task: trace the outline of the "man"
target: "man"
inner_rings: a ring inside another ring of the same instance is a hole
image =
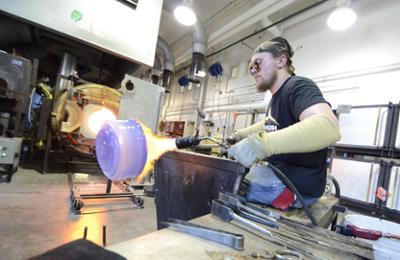
[[[228,154],[245,166],[251,168],[246,177],[247,191],[246,197],[248,201],[270,205],[285,210],[291,207],[302,207],[294,195],[275,175],[272,169],[265,164],[256,163],[264,159],[282,171],[295,186],[302,195],[307,205],[315,203],[324,191],[326,183],[326,169],[327,147],[340,139],[340,134],[337,120],[329,104],[323,97],[321,92],[314,82],[307,78],[296,76],[292,64],[293,51],[287,40],[280,36],[259,45],[254,51],[249,68],[251,74],[255,80],[257,90],[261,92],[270,91],[272,95],[266,118],[260,122],[235,133],[233,137],[235,141],[242,140],[228,149]]]

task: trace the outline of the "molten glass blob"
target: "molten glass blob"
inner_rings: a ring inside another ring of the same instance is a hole
[[[154,160],[158,158],[164,153],[168,151],[177,149],[175,143],[175,139],[164,138],[153,135],[150,129],[134,120],[115,120],[104,123],[99,132],[96,138],[96,153],[98,162],[102,170],[107,177],[112,180],[119,180],[131,178],[136,178],[137,182],[142,182],[143,180],[152,169]]]
[[[116,118],[115,114],[111,111],[109,109],[103,108],[100,110],[98,110],[90,114],[88,118],[88,124],[89,128],[95,135],[99,132],[100,128],[105,121],[111,120],[115,120]]]

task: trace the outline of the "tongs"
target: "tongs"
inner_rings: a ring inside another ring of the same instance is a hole
[[[280,215],[272,212],[252,205],[247,203],[244,199],[237,195],[232,193],[221,191],[223,192],[219,192],[218,200],[223,202],[223,203],[231,208],[239,215],[246,218],[257,222],[261,224],[266,225],[270,227],[278,228],[277,220],[280,220]]]

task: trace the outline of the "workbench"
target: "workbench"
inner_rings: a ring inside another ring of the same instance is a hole
[[[163,229],[143,236],[107,247],[107,249],[117,253],[129,259],[262,259],[262,255],[267,253],[265,250],[272,253],[285,248],[302,252],[306,259],[374,259],[372,246],[368,243],[350,237],[346,237],[328,230],[318,227],[311,227],[300,223],[285,219],[279,222],[279,229],[267,228],[273,233],[273,237],[268,237],[257,233],[235,222],[229,223],[225,223],[209,214],[191,221],[194,223],[235,233],[243,234],[244,238],[244,251],[238,251],[226,246],[191,235],[167,229]]]
[[[332,219],[334,205],[338,203],[336,197],[330,196],[321,198],[319,202],[310,207],[311,212],[320,227],[312,227],[303,210],[291,210],[287,212],[278,212],[281,216],[278,229],[274,228],[266,228],[274,235],[270,237],[249,229],[236,222],[226,223],[210,215],[211,202],[216,199],[221,191],[231,192],[234,188],[238,176],[245,174],[244,167],[234,161],[186,152],[171,152],[162,156],[155,164],[155,170],[156,180],[155,185],[156,195],[157,223],[159,228],[165,227],[161,223],[172,218],[187,220],[204,226],[244,235],[244,251],[239,251],[223,245],[191,235],[167,229],[163,229],[132,240],[109,246],[108,249],[130,259],[227,259],[253,259],[252,255],[259,258],[266,253],[286,249],[298,251],[307,259],[373,259],[373,250],[370,244],[332,232],[321,227],[327,227]]]

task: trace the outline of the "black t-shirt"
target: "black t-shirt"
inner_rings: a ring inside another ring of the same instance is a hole
[[[322,195],[324,191],[326,183],[326,171],[327,149],[323,149],[315,152],[305,153],[297,153],[274,155],[268,158],[268,161],[280,169],[292,182],[302,195],[313,197],[318,197]],[[293,76],[288,78],[279,90],[272,96],[269,114],[274,118],[277,124],[277,130],[285,128],[299,122],[299,115],[307,108],[318,103],[328,103],[323,97],[321,92],[315,83],[309,79],[297,76]]]

